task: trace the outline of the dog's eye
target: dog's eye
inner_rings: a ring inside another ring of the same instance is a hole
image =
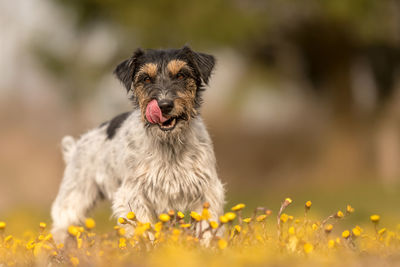
[[[150,77],[146,76],[148,77],[146,77],[142,80],[146,83],[150,83],[151,81]]]
[[[176,76],[177,79],[182,80],[184,78],[184,74],[182,73],[178,73]]]

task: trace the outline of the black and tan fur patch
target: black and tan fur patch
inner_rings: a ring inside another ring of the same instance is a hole
[[[115,135],[117,131],[128,117],[131,113],[132,112],[126,112],[121,114],[120,114],[112,119],[108,124],[106,131],[107,137],[107,139],[111,140]]]
[[[171,60],[167,65],[167,68],[171,75],[172,74],[174,76],[185,66],[187,66],[187,63],[181,60],[173,59],[175,60]]]
[[[131,74],[132,88],[126,87],[133,92],[131,99],[135,107],[141,109],[142,119],[146,124],[145,114],[148,103],[154,99],[158,101],[164,100],[173,101],[174,105],[173,109],[164,115],[168,118],[172,116],[190,120],[198,114],[198,110],[202,101],[201,94],[203,87],[207,84],[213,68],[215,61],[213,56],[192,51],[189,47],[186,46],[181,49],[161,50],[137,50],[131,58],[125,61],[118,66],[115,72],[120,80],[127,84],[127,79]]]
[[[154,78],[157,76],[158,68],[157,64],[153,63],[146,63],[139,69],[135,76],[136,77],[136,81],[134,82],[138,82],[137,79],[141,74],[145,74],[152,78]]]

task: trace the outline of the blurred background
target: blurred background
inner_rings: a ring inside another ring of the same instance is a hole
[[[120,113],[131,109],[125,90],[112,74],[114,67],[138,48],[176,48],[188,44],[195,50],[214,54],[218,62],[209,87],[206,92],[202,112],[214,142],[220,177],[226,184],[228,205],[243,201],[251,207],[262,204],[276,211],[283,197],[292,197],[301,207],[306,200],[312,200],[321,213],[328,215],[348,203],[354,206],[359,217],[365,219],[370,213],[389,211],[392,222],[399,219],[400,135],[400,3],[395,0],[320,1],[316,0],[204,0],[200,1],[56,0],[1,0],[0,8],[0,216],[11,219],[14,213],[24,211],[26,215],[49,219],[49,208],[56,195],[64,167],[60,150],[60,140],[65,134],[77,136]],[[104,204],[96,212],[109,214],[109,204]]]

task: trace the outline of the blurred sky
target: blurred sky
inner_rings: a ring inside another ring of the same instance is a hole
[[[213,54],[217,59],[216,69],[205,95],[205,103],[202,110],[215,145],[221,179],[227,184],[229,198],[239,194],[250,195],[255,191],[285,194],[285,190],[300,190],[310,184],[327,188],[353,182],[372,182],[392,186],[400,180],[400,112],[399,108],[400,34],[400,4],[394,0],[355,0],[351,1],[285,0],[188,1],[68,0],[1,0],[0,5],[0,125],[0,211],[26,205],[48,207],[56,194],[63,170],[59,142],[65,134],[77,136],[120,113],[130,109],[125,91],[112,74],[114,67],[138,48],[172,48],[189,44],[193,49]]]

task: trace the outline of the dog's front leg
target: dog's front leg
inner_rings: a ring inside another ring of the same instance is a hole
[[[94,206],[96,201],[100,196],[100,192],[93,178],[86,176],[84,170],[80,172],[76,171],[76,167],[73,165],[67,165],[59,191],[59,192],[52,206],[51,214],[53,221],[52,233],[55,241],[58,242],[65,242],[67,235],[67,230],[70,225],[75,225],[82,224],[89,210]]]
[[[211,229],[209,225],[209,221],[213,221],[218,222],[219,216],[223,215],[224,195],[224,190],[222,185],[219,180],[216,180],[213,187],[209,188],[205,193],[204,198],[206,204],[206,208],[208,209],[210,217],[208,221],[203,219],[199,224],[196,230],[197,230],[198,235],[201,239],[202,244],[208,246],[215,235],[216,236],[222,236],[224,232],[224,227],[219,227],[216,231],[215,229]],[[195,210],[201,214],[204,207],[204,203],[197,206]]]
[[[154,217],[147,205],[141,191],[140,192],[137,184],[131,183],[123,183],[117,191],[114,197],[112,207],[114,216],[117,218],[121,217],[126,218],[127,214],[131,211],[135,213],[135,220],[142,223],[154,222]],[[131,225],[121,225],[125,228],[127,237],[131,237],[134,232],[134,227]]]
[[[205,215],[203,214],[204,209],[208,210],[210,216],[208,219],[204,218],[200,221],[196,223],[195,228],[195,232],[196,236],[200,239],[200,243],[205,246],[209,246],[211,242],[215,236],[220,236],[221,230],[221,228],[216,229],[212,229],[209,222],[213,221],[218,222],[218,217],[216,211],[210,207],[208,209],[208,202],[206,202],[204,207],[204,205],[199,205],[193,210],[199,214]]]

